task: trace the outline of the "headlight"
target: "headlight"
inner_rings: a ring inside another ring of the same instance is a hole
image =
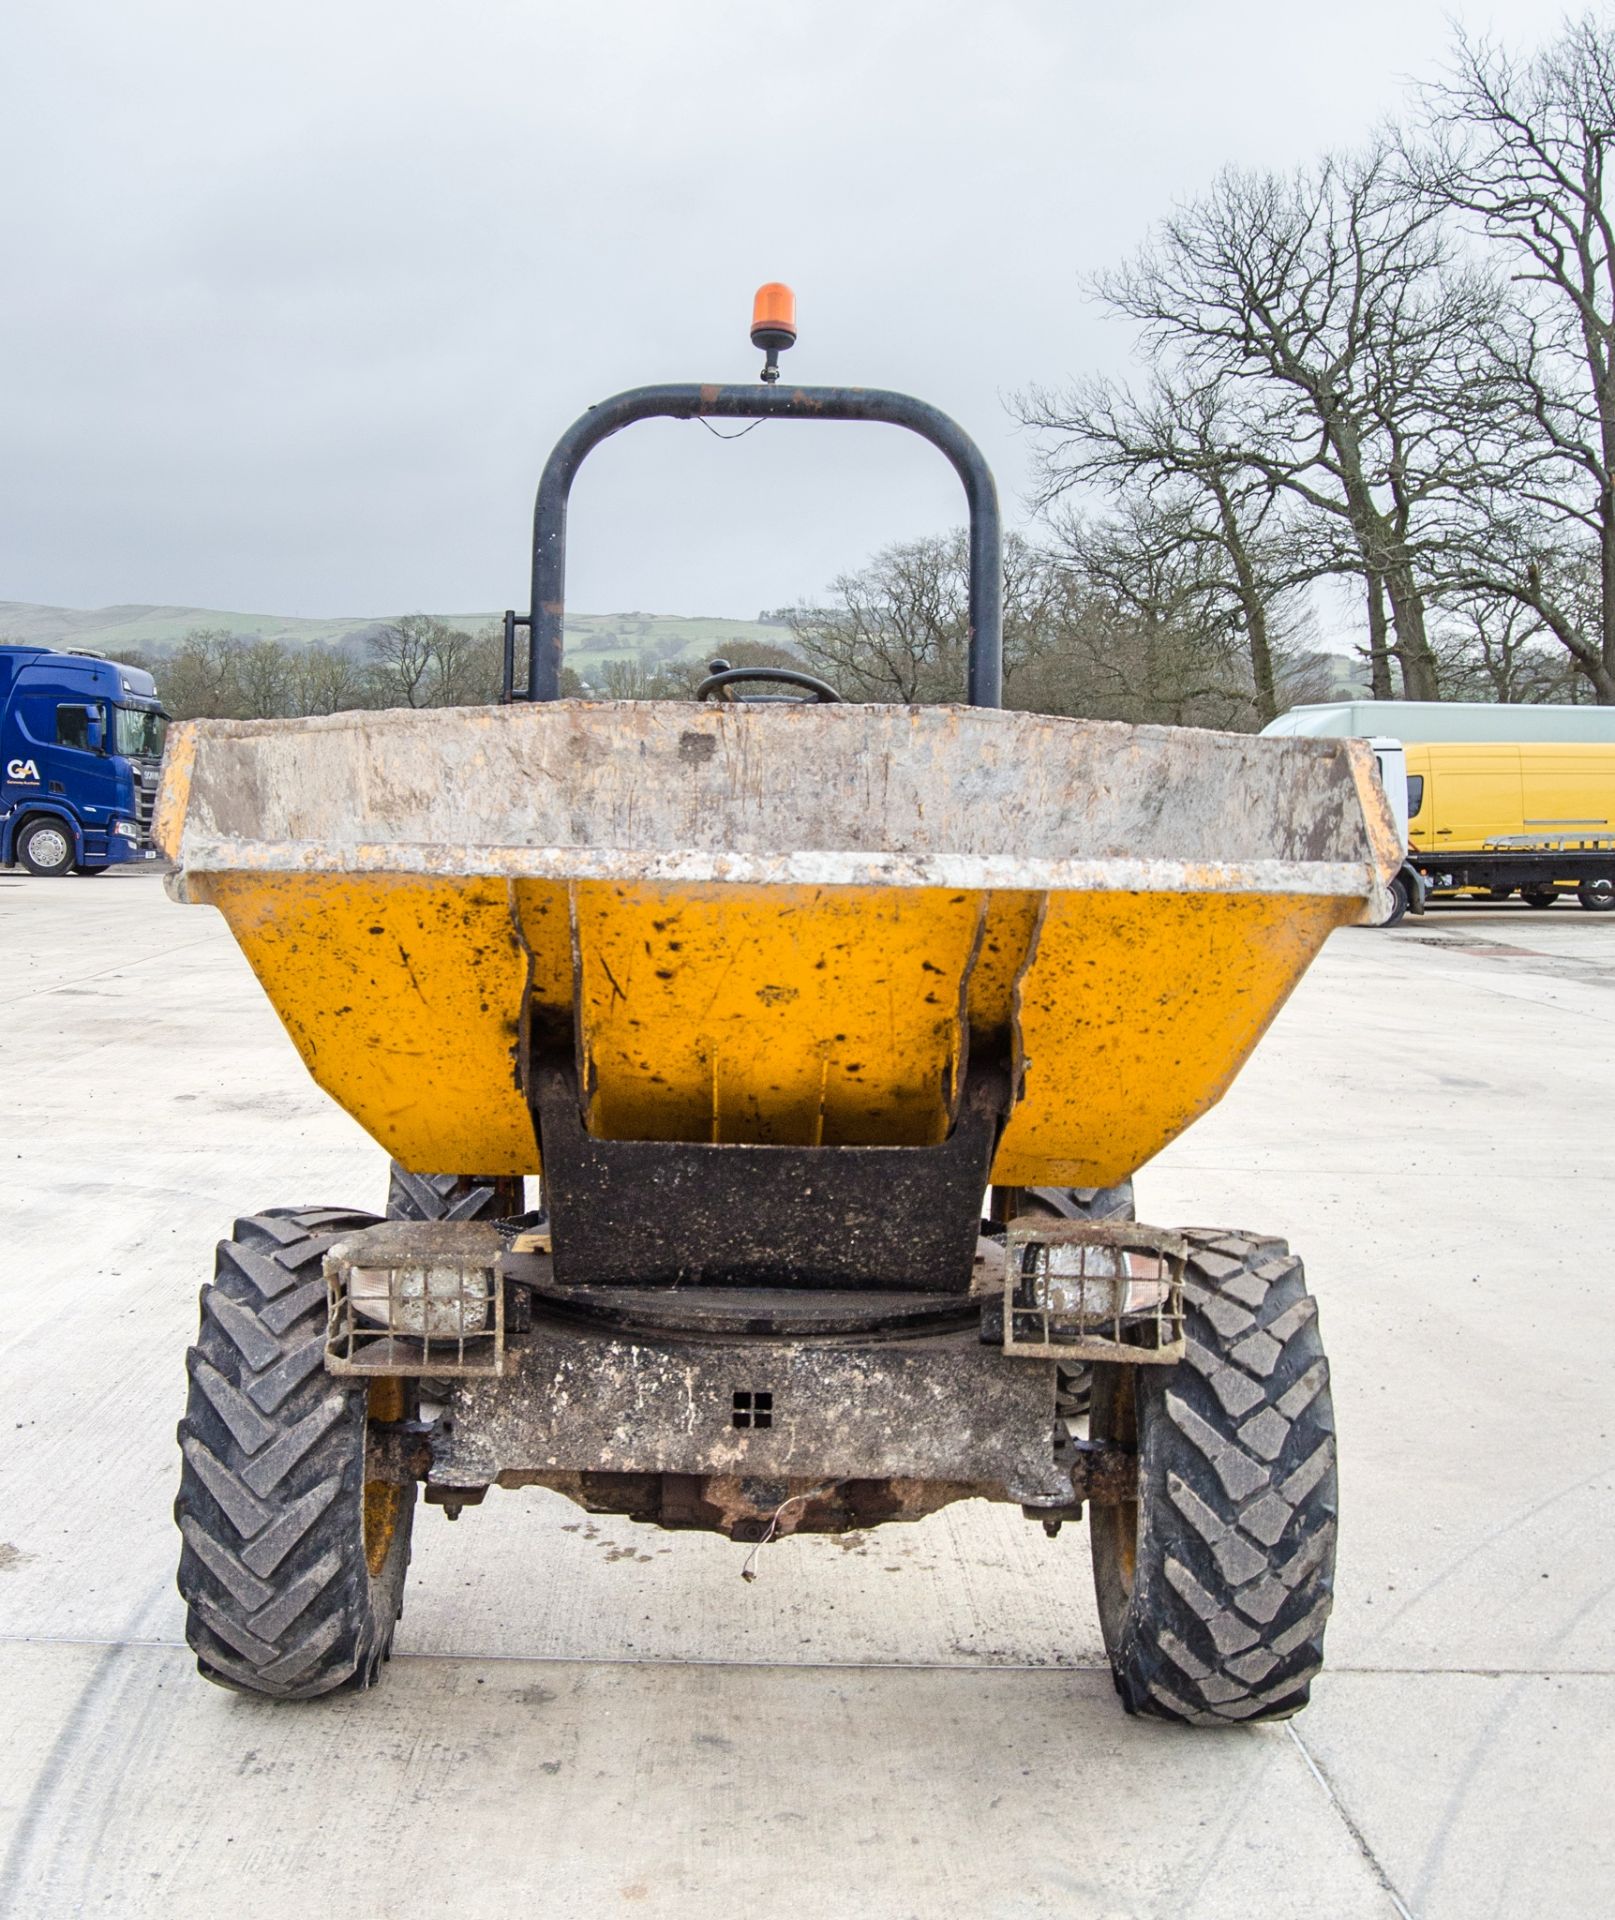
[[[1059,1244],[1049,1246],[1041,1272],[1034,1279],[1033,1290],[1038,1305],[1082,1323],[1108,1321],[1129,1311],[1131,1289],[1123,1254],[1112,1249]]]
[[[376,1269],[352,1268],[348,1274],[348,1294],[354,1311],[366,1320],[402,1335],[450,1340],[474,1337],[492,1330],[490,1316],[492,1275],[454,1265]]]
[[[112,831],[114,835],[132,840],[138,839],[139,829],[135,822],[119,820],[113,823]]]

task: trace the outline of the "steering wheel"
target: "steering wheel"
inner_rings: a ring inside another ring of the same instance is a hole
[[[721,659],[710,662],[711,672],[696,688],[696,699],[702,701],[712,698],[728,703],[779,703],[800,704],[841,702],[842,696],[828,682],[805,672],[779,667],[731,667]],[[794,699],[787,694],[738,695],[729,690],[737,686],[760,682],[778,683],[802,690],[810,699]]]

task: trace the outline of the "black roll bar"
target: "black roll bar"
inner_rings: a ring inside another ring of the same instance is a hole
[[[624,391],[590,408],[559,438],[544,468],[535,503],[531,603],[528,616],[506,615],[506,697],[540,701],[559,698],[563,644],[567,510],[571,486],[582,461],[595,446],[624,427],[646,418],[781,418],[883,422],[906,428],[931,442],[949,459],[964,485],[969,511],[969,639],[967,700],[974,706],[998,708],[1002,700],[1002,534],[996,487],[986,460],[972,439],[949,416],[917,398],[893,391],[851,388],[663,384]],[[528,626],[528,686],[518,694],[513,686],[516,625]]]

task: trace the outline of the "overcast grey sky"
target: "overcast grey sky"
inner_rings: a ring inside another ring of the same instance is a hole
[[[1285,168],[1361,136],[1443,52],[1451,7],[1431,0],[1143,0],[800,0],[788,7],[720,0],[273,0],[10,0],[0,16],[0,597],[80,606],[147,601],[326,616],[524,605],[532,490],[551,440],[590,401],[645,380],[755,378],[746,329],[753,286],[780,277],[797,287],[802,331],[788,377],[911,389],[955,414],[987,449],[1011,520],[1022,519],[1028,448],[1002,403],[1020,385],[1128,364],[1128,336],[1082,300],[1079,276],[1136,245],[1152,219],[1227,162]],[[732,614],[809,598],[879,545],[960,522],[957,482],[933,450],[892,429],[772,423],[729,445],[688,422],[635,427],[593,455],[574,492],[569,599],[575,610]],[[1536,0],[1457,7],[1466,25],[1529,44],[1556,18]]]

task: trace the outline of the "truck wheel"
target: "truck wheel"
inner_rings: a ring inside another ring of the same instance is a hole
[[[74,863],[73,834],[61,821],[43,815],[27,822],[18,834],[15,846],[15,856],[28,871],[40,877],[63,877],[72,871]]]
[[[1577,896],[1582,909],[1592,912],[1608,912],[1615,908],[1615,882],[1608,877],[1585,880],[1578,885]]]
[[[1537,888],[1522,891],[1522,897],[1528,906],[1535,909],[1550,908],[1557,904],[1559,896],[1557,890],[1550,888],[1545,889]]]
[[[1022,1190],[1020,1212],[1036,1216],[1091,1221],[1119,1220],[1132,1221],[1136,1219],[1133,1183],[1130,1178],[1112,1187],[1093,1189],[1043,1187]],[[1088,1414],[1091,1398],[1092,1368],[1085,1362],[1057,1366],[1056,1413],[1059,1422],[1081,1421]]]
[[[1406,883],[1398,876],[1392,879],[1386,889],[1390,909],[1378,925],[1382,927],[1394,926],[1404,918],[1409,909],[1410,899]]]
[[[1337,1525],[1336,1455],[1328,1370],[1301,1264],[1280,1241],[1193,1231],[1185,1289],[1187,1358],[1174,1368],[1096,1365],[1091,1436],[1137,1449],[1137,1502],[1091,1509],[1095,1581],[1101,1622],[1117,1688],[1129,1713],[1202,1725],[1287,1718],[1304,1705],[1321,1662],[1324,1626],[1331,1606]]]
[[[410,1173],[394,1160],[390,1165],[386,1218],[398,1220],[437,1221],[462,1221],[486,1218],[512,1218],[523,1208],[522,1181],[519,1176],[490,1176]]]
[[[404,1384],[333,1379],[322,1369],[327,1303],[321,1256],[341,1233],[376,1223],[372,1214],[320,1208],[272,1211],[239,1220],[217,1253],[214,1282],[202,1290],[200,1334],[186,1357],[190,1383],[186,1414],[177,1431],[184,1461],[175,1515],[184,1541],[177,1582],[188,1607],[187,1638],[203,1675],[226,1688],[295,1700],[373,1684],[401,1609],[415,1498],[414,1485],[366,1479],[368,1423],[402,1418],[408,1411]]]

